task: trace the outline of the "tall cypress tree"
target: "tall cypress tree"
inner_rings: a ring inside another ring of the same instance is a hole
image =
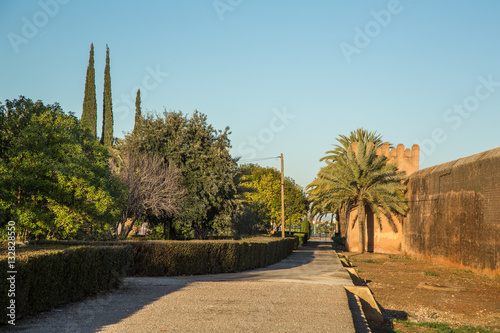
[[[86,78],[84,95],[83,108],[81,119],[82,124],[90,128],[91,132],[95,137],[97,134],[97,113],[96,92],[95,79],[94,56],[94,47],[92,42],[90,50],[89,62],[87,70]]]
[[[136,133],[138,128],[140,125],[142,116],[141,109],[141,104],[140,89],[138,89],[136,97],[135,108],[136,106],[135,119],[135,120],[133,132]]]
[[[102,133],[101,142],[104,146],[111,147],[113,144],[113,118],[112,105],[111,86],[110,69],[109,52],[109,48],[106,44],[106,62],[104,74],[104,81],[103,104],[103,128]]]

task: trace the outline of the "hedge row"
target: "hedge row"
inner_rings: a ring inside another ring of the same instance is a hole
[[[306,233],[299,232],[295,232],[294,231],[293,236],[296,237],[296,248],[300,246],[302,246],[306,244],[308,240],[308,234]]]
[[[136,276],[168,276],[214,274],[235,272],[264,267],[286,258],[293,250],[295,246],[295,238],[278,239],[274,238],[259,238],[248,241],[154,241],[129,243],[132,247],[132,261],[129,275]]]
[[[112,245],[116,246],[126,244],[130,245],[132,249],[130,268],[128,272],[128,276],[171,276],[212,274],[236,272],[268,266],[285,258],[296,248],[300,245],[300,237],[298,236],[283,239],[274,237],[259,237],[240,241],[228,240],[194,241],[138,241],[104,242],[58,241],[38,241],[33,244],[44,245],[62,244],[69,245]]]
[[[63,303],[80,300],[89,295],[118,286],[125,275],[130,261],[131,247],[127,246],[114,247],[106,246],[94,247],[81,246],[58,250],[41,251],[27,255],[17,254],[15,264],[15,274],[7,273],[12,270],[8,265],[8,258],[0,258],[0,308],[4,310],[0,318],[3,324],[14,318],[7,316],[10,312],[15,313],[15,319],[20,317],[49,309]],[[15,310],[11,311],[7,308],[11,306],[11,299],[15,300]],[[8,281],[9,277],[15,278]]]
[[[66,249],[23,252],[17,252],[15,266],[16,270],[14,288],[15,297],[7,297],[11,288],[7,258],[0,258],[0,308],[5,309],[0,322],[5,323],[12,319],[7,316],[11,299],[15,299],[15,318],[46,310],[64,303],[80,300],[89,295],[118,286],[125,275],[138,276],[166,276],[212,274],[235,272],[264,267],[286,258],[296,246],[297,237],[283,239],[265,237],[242,241],[179,241],[111,242],[47,241],[33,243],[39,245],[66,245]]]

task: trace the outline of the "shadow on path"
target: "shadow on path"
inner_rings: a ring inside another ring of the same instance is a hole
[[[120,289],[102,294],[96,295],[80,302],[66,304],[47,312],[43,312],[33,316],[24,317],[16,322],[16,326],[0,326],[0,331],[15,332],[99,332],[102,327],[109,325],[115,324],[128,317],[164,296],[177,291],[184,287],[187,283],[183,284],[179,283],[175,284],[170,283],[150,285],[145,285],[131,281],[126,280]]]
[[[98,332],[105,328],[119,323],[139,312],[149,311],[157,301],[192,284],[207,282],[242,281],[287,282],[327,285],[348,285],[352,283],[347,273],[342,266],[330,244],[318,243],[309,243],[295,251],[288,257],[279,262],[264,268],[238,273],[192,276],[168,277],[134,277],[126,278],[122,287],[114,292],[98,295],[81,302],[68,304],[53,310],[19,320],[16,326],[11,331],[24,332]],[[0,327],[9,329],[13,327]]]

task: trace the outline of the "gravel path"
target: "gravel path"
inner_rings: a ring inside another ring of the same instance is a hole
[[[341,265],[334,251],[328,245],[308,245],[295,252],[288,258],[266,268],[240,273],[183,277],[127,278],[122,288],[112,293],[98,296],[29,318],[20,320],[13,331],[20,332],[205,332],[337,332],[344,333],[355,332],[353,320],[343,285],[352,285],[350,278]]]

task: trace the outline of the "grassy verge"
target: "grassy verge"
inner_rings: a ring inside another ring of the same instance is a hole
[[[394,329],[385,332],[399,332],[403,333],[414,332],[444,333],[489,333],[498,332],[498,330],[494,331],[480,328],[476,327],[465,326],[453,327],[445,323],[435,322],[415,322],[399,320],[393,320]]]

